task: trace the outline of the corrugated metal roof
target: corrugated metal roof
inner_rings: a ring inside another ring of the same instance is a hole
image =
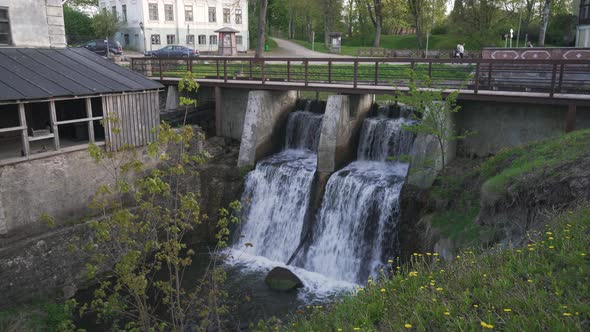
[[[51,49],[15,48],[0,48],[0,101],[45,99],[55,97],[79,96],[150,90],[163,88],[162,85],[139,74],[124,68],[94,53],[82,48]]]

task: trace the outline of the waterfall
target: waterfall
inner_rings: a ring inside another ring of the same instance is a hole
[[[331,176],[327,184],[322,204],[313,232],[313,240],[306,252],[302,262],[302,267],[336,279],[359,283],[365,282],[370,275],[375,276],[385,261],[394,258],[399,251],[397,236],[400,213],[399,197],[408,169],[408,164],[396,161],[395,157],[409,154],[414,136],[402,129],[402,124],[409,121],[405,119],[391,119],[384,116],[366,119],[363,125],[358,151],[359,159]]]
[[[248,174],[245,183],[245,189],[241,199],[243,207],[240,237],[234,241],[232,248],[238,251],[244,251],[247,255],[262,256],[274,261],[285,263],[293,253],[299,244],[309,202],[313,178],[316,170],[317,159],[316,152],[321,128],[322,114],[303,110],[294,112],[288,115],[286,130],[285,150],[261,161],[257,164],[255,170]]]

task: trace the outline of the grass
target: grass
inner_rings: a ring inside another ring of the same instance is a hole
[[[330,307],[310,307],[286,323],[267,322],[259,325],[259,330],[308,331],[474,331],[482,330],[531,331],[560,331],[587,330],[590,317],[590,258],[588,250],[590,246],[590,206],[586,205],[558,216],[541,232],[530,234],[529,244],[523,248],[504,248],[481,254],[468,249],[451,262],[441,262],[434,253],[414,254],[411,263],[400,267],[391,261],[392,278],[383,278],[357,290],[356,295],[347,297]]]
[[[0,331],[7,332],[43,332],[64,331],[71,327],[71,321],[73,317],[69,304],[59,304],[46,302],[44,303],[38,303],[16,307],[0,311]]]

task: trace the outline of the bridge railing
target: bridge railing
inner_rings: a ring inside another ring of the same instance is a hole
[[[200,57],[191,59],[181,58],[132,58],[131,69],[150,77],[162,80],[182,77],[186,71],[192,71],[197,80],[221,83],[232,83],[269,84],[322,89],[324,87],[347,90],[356,88],[385,87],[400,88],[407,87],[410,80],[407,70],[414,70],[420,86],[428,82],[428,86],[470,90],[477,95],[481,91],[548,92],[551,98],[557,93],[590,94],[590,60],[521,60],[477,59],[425,59],[375,58],[310,58],[280,57],[262,58],[240,57]]]

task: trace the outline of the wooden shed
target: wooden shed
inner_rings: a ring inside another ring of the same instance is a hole
[[[134,72],[121,67],[87,50],[74,48],[60,49],[0,48],[0,165],[18,162],[60,153],[87,148],[89,144],[104,145],[108,150],[115,151],[125,145],[136,146],[146,145],[156,139],[155,129],[159,124],[159,92],[162,85]]]

